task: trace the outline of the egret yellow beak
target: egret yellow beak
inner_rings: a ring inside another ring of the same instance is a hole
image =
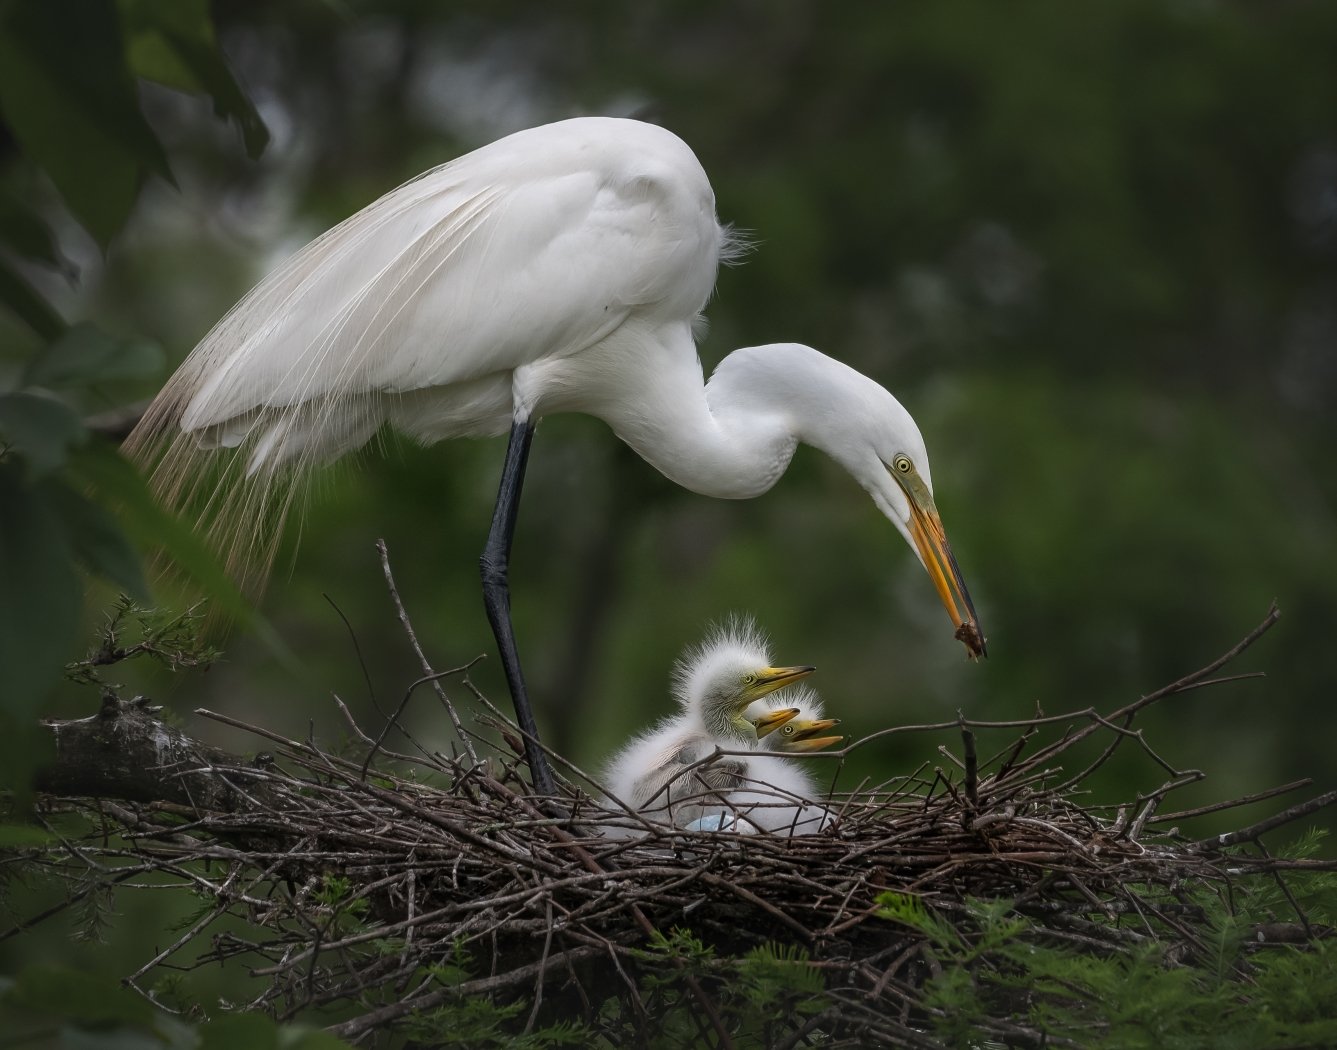
[[[750,720],[755,728],[756,736],[760,739],[783,726],[800,713],[800,709],[791,707],[772,710]]]
[[[956,627],[956,638],[965,644],[972,659],[987,655],[986,640],[978,625],[978,619],[968,591],[947,539],[945,531],[930,491],[912,467],[908,475],[889,468],[907,497],[910,509],[909,531],[942,603]]]
[[[778,689],[807,677],[815,671],[815,666],[804,666],[764,668],[755,673],[755,681],[748,686],[747,695],[750,703]]]
[[[785,745],[785,750],[793,752],[811,752],[839,743],[843,740],[842,736],[831,735],[833,736],[810,737],[790,740]]]
[[[791,722],[795,730],[790,740],[795,741],[806,740],[834,727],[840,724],[840,719],[812,719],[806,720],[796,719]]]

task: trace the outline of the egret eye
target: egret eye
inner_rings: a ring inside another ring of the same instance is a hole
[[[744,676],[742,680],[744,685],[749,686],[754,685],[757,680],[757,675],[750,673]]]
[[[898,454],[892,461],[893,468],[900,474],[907,475],[913,471],[913,465],[908,457],[903,454]]]
[[[792,736],[795,730],[792,724],[787,724],[781,727],[780,732],[786,736]]]

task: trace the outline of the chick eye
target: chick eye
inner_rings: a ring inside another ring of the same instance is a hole
[[[750,673],[745,675],[742,680],[744,684],[749,686],[755,684],[757,680],[757,676]]]
[[[783,735],[789,736],[794,733],[794,727],[791,725],[784,725],[780,730]]]
[[[900,474],[907,475],[913,471],[913,465],[909,458],[903,454],[898,454],[892,461],[893,468]]]

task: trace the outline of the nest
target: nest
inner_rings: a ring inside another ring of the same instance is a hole
[[[500,1032],[534,1035],[575,1020],[608,1043],[650,1045],[674,1009],[698,1045],[871,1045],[932,1047],[944,1007],[924,990],[943,974],[948,938],[966,949],[967,967],[989,966],[987,942],[1002,913],[1028,943],[1063,946],[1105,958],[1154,948],[1162,966],[1183,965],[1209,950],[1212,904],[1233,911],[1239,893],[1261,880],[1285,894],[1287,911],[1248,929],[1253,949],[1312,943],[1328,932],[1306,913],[1287,881],[1337,862],[1273,857],[1260,838],[1333,802],[1337,791],[1302,802],[1250,826],[1204,839],[1184,831],[1194,818],[1296,790],[1304,781],[1245,798],[1175,812],[1167,802],[1202,773],[1172,769],[1132,726],[1139,711],[1179,693],[1211,684],[1221,667],[1271,625],[1275,611],[1248,638],[1207,668],[1109,714],[1087,710],[1013,723],[958,722],[883,730],[950,740],[916,773],[830,797],[831,827],[807,836],[689,832],[645,823],[638,838],[614,840],[599,834],[600,823],[629,816],[597,798],[581,771],[552,755],[565,777],[561,799],[536,798],[525,783],[516,730],[492,709],[500,745],[462,727],[460,755],[394,753],[347,718],[358,750],[354,757],[205,712],[264,739],[269,750],[249,762],[211,750],[163,725],[144,704],[108,698],[100,716],[56,727],[61,756],[77,756],[83,736],[153,773],[159,791],[101,780],[95,823],[82,839],[27,853],[26,860],[69,882],[70,903],[86,893],[90,858],[113,884],[173,885],[204,898],[203,912],[126,980],[149,996],[162,968],[242,963],[254,979],[255,996],[242,1006],[285,1019],[334,1011],[330,1031],[352,1042],[375,1043],[398,1026],[413,1036],[463,1003],[492,1003]],[[1146,793],[1114,803],[1094,803],[1086,793],[1096,771],[1121,747],[1138,747],[1163,774]],[[1026,993],[1014,991],[972,1022],[977,1036],[1016,1045],[1060,1045],[1027,1021]],[[739,1037],[745,991],[763,983],[757,974],[775,976],[764,1035]],[[46,782],[45,813],[89,809],[90,784],[56,777]],[[1063,768],[1080,742],[1103,744],[1078,770]],[[984,757],[976,752],[986,733],[1008,743]]]

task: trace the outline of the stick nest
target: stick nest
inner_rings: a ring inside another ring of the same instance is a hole
[[[552,755],[566,776],[559,802],[533,796],[526,785],[514,729],[495,721],[508,748],[467,732],[460,756],[395,754],[353,725],[359,752],[352,758],[250,726],[272,750],[249,762],[215,753],[171,730],[176,752],[159,772],[181,790],[135,800],[104,786],[93,829],[81,839],[26,855],[69,883],[71,903],[87,893],[90,862],[112,883],[182,887],[204,901],[193,922],[127,980],[150,995],[163,969],[241,962],[254,978],[252,1007],[284,1019],[332,1009],[332,1031],[350,1041],[373,1043],[472,1001],[496,1005],[511,1035],[561,1034],[553,1020],[574,1018],[610,1043],[649,1043],[665,1034],[665,1012],[678,1005],[699,1045],[942,1046],[931,1033],[944,1008],[926,992],[954,952],[978,978],[991,965],[987,939],[1003,913],[1026,943],[1071,948],[1102,957],[1155,950],[1166,968],[1189,963],[1207,953],[1216,908],[1236,914],[1237,897],[1261,882],[1285,896],[1286,911],[1246,929],[1255,949],[1313,944],[1326,934],[1288,887],[1299,871],[1332,868],[1333,861],[1273,857],[1260,836],[1315,812],[1337,793],[1310,799],[1233,833],[1201,839],[1187,831],[1194,818],[1295,790],[1306,781],[1242,799],[1171,813],[1166,799],[1203,774],[1170,768],[1132,726],[1139,711],[1174,694],[1217,682],[1216,671],[1271,625],[1275,611],[1253,634],[1208,668],[1109,714],[1081,711],[1018,723],[961,722],[890,729],[947,741],[917,773],[829,798],[835,824],[822,834],[802,836],[686,832],[648,825],[642,838],[615,841],[598,834],[599,822],[628,815],[604,809],[578,770]],[[1091,778],[1119,747],[1139,747],[1164,774],[1145,794],[1111,804],[1091,801]],[[1010,1045],[1056,1045],[1026,1020],[1026,992],[1002,995],[974,1031]],[[109,699],[99,719],[103,741],[114,723],[121,744],[167,729],[143,705]],[[778,974],[764,1036],[740,1037],[741,999]],[[68,785],[46,798],[46,813],[90,809]],[[1081,741],[1098,745],[1078,770],[1063,767]],[[976,755],[984,732],[1010,741],[995,754]],[[63,748],[81,723],[63,723],[57,734]]]

